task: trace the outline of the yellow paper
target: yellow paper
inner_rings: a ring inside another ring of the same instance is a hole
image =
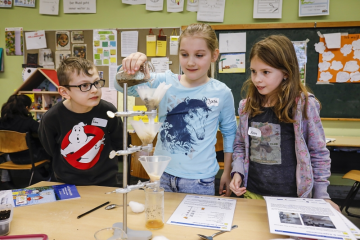
[[[110,58],[110,62],[112,63],[116,63],[116,58]]]
[[[110,55],[116,55],[116,49],[110,49]]]
[[[144,122],[149,122],[149,119],[147,115],[143,116],[135,116],[132,118],[136,121],[139,121],[140,119]],[[142,105],[138,106],[133,106],[133,111],[147,111],[147,109],[145,105]],[[158,117],[157,115],[154,121],[154,122],[158,122]]]
[[[103,53],[103,49],[102,48],[98,48],[97,51],[98,54],[102,54]]]
[[[146,38],[146,55],[149,56],[156,56],[156,35],[147,35]]]
[[[165,41],[158,41],[160,40],[157,41],[156,56],[166,56],[166,48],[167,42]]]

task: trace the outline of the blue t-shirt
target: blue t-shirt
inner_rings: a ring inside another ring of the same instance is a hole
[[[236,128],[236,121],[234,107],[234,100],[231,90],[223,83],[215,79],[211,79],[206,84],[192,88],[187,88],[180,84],[178,76],[170,71],[163,73],[158,73],[151,86],[152,88],[156,88],[161,82],[172,85],[166,93],[159,105],[159,121],[163,123],[158,135],[154,155],[163,155],[170,156],[171,160],[166,169],[165,172],[178,177],[192,179],[201,179],[215,176],[218,172],[219,168],[216,158],[215,146],[216,142],[216,135],[218,127],[222,133],[224,142],[224,152],[233,152],[232,144],[235,138]],[[132,96],[138,96],[136,89],[138,85],[128,88],[128,94]],[[115,80],[115,88],[122,92],[123,90]],[[151,83],[143,83],[149,86]]]

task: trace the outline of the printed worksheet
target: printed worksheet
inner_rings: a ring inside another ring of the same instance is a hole
[[[270,231],[271,233],[292,236],[315,239],[331,239],[354,240],[356,239],[352,232],[334,208],[328,203],[322,199],[299,198],[281,197],[264,197],[266,202],[267,208]]]
[[[172,215],[167,222],[167,224],[179,225],[183,226],[194,227],[218,230],[226,231],[230,231],[232,225],[233,219],[236,203],[236,199],[223,198],[203,196],[186,195],[183,200]]]

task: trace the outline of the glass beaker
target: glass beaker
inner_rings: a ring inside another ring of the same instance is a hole
[[[120,70],[116,75],[117,82],[123,87],[123,83],[127,83],[129,87],[130,86],[133,86],[142,83],[147,82],[152,80],[151,77],[151,73],[155,73],[155,68],[152,64],[151,62],[147,61],[141,65],[139,70],[133,74],[129,74],[121,69]]]
[[[164,225],[164,188],[158,187],[149,187],[145,189],[145,207],[146,223],[146,227],[151,230],[161,229]]]

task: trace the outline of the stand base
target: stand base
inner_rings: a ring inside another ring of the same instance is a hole
[[[149,231],[133,230],[129,228],[127,228],[127,232],[128,240],[150,240],[152,237],[152,232]],[[117,227],[123,229],[123,223],[121,222],[117,222],[113,224],[113,227]]]

